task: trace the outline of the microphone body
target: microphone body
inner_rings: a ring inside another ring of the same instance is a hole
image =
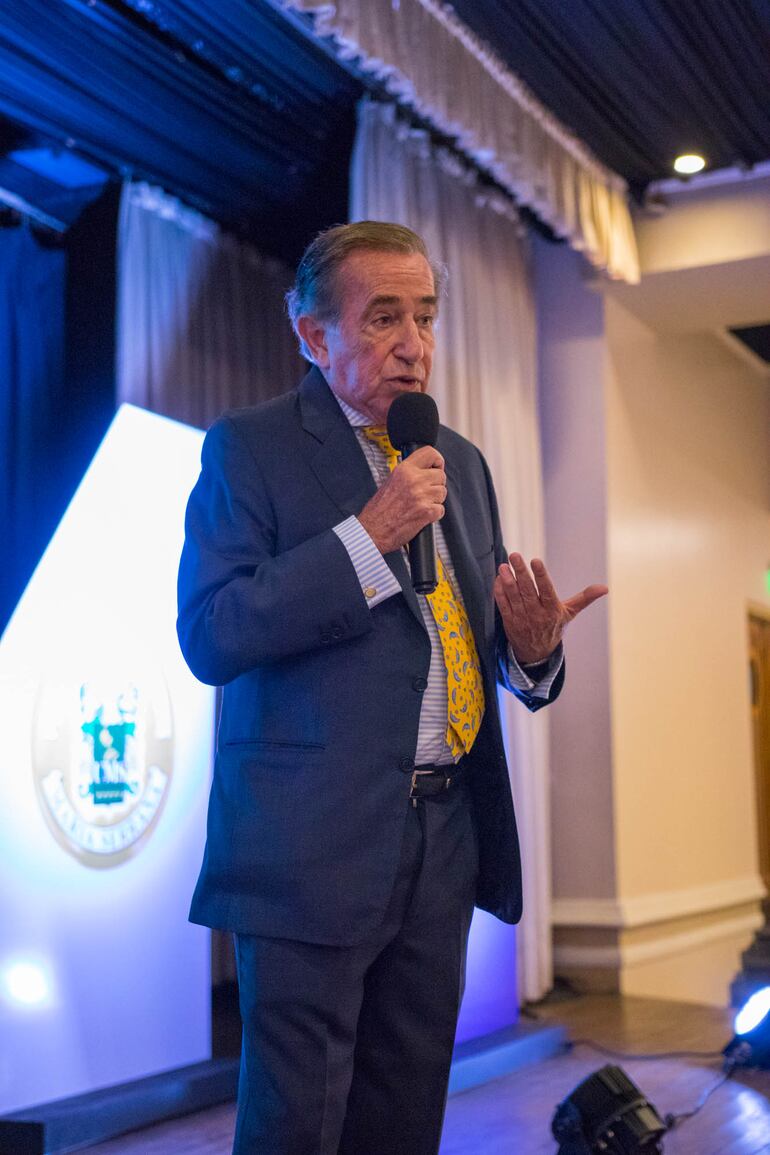
[[[437,571],[433,522],[429,523],[412,538],[408,545],[408,550],[412,582],[415,592],[421,594],[433,593],[437,585]],[[421,446],[416,442],[409,442],[401,446],[402,459],[406,458]]]
[[[439,427],[439,416],[435,402],[428,394],[409,392],[398,396],[391,404],[387,419],[387,427],[391,442],[404,458],[424,445],[435,445]],[[433,524],[426,525],[409,543],[408,550],[413,588],[420,594],[433,593],[437,584],[437,571]]]

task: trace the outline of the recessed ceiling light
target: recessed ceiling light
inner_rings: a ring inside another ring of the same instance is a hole
[[[705,166],[706,161],[702,156],[695,154],[684,154],[677,157],[674,162],[674,168],[677,173],[684,175],[691,175],[701,171]]]

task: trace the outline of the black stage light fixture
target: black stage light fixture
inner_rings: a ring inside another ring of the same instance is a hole
[[[559,1145],[559,1155],[662,1155],[660,1141],[667,1128],[654,1107],[620,1067],[607,1065],[584,1080],[557,1108],[552,1123],[552,1132]]]
[[[734,1026],[735,1034],[723,1051],[728,1067],[743,1066],[765,1068],[770,1067],[770,986],[765,986],[751,995],[735,1017]]]

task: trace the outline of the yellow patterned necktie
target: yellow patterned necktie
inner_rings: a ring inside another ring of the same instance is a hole
[[[484,710],[485,700],[479,660],[474,638],[463,603],[455,595],[440,556],[437,555],[437,586],[433,593],[426,596],[439,636],[445,661],[447,680],[448,721],[445,741],[455,757],[469,752],[478,733]],[[399,455],[391,443],[385,426],[363,427],[363,434],[384,453],[390,471],[398,465]]]

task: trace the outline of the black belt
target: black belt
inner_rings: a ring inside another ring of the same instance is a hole
[[[411,776],[411,787],[409,797],[415,805],[417,799],[441,794],[454,787],[462,779],[461,761],[460,763],[443,765],[427,764],[415,766]]]

